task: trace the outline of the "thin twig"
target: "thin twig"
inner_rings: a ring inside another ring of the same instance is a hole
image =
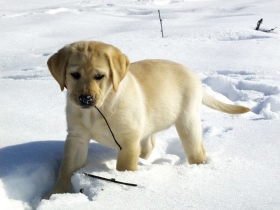
[[[113,182],[119,184],[127,185],[130,186],[134,186],[134,187],[138,185],[136,184],[128,183],[124,182],[116,181],[114,178],[110,179],[94,175],[83,172],[84,175],[94,178],[100,179],[106,181]]]
[[[261,23],[262,25],[263,19],[260,19],[257,23],[257,25],[255,29],[256,30],[258,30],[264,32],[269,32],[274,31],[277,27],[267,30],[261,29],[260,28]]]
[[[163,39],[163,33],[162,20],[160,14],[160,10],[158,10],[159,17],[160,21],[161,29],[162,37]]]
[[[263,30],[263,32],[270,32],[276,29],[278,27],[274,27],[276,28],[273,28],[269,30]]]
[[[263,19],[261,19],[257,22],[257,26],[255,30],[259,30],[259,28],[263,21]]]
[[[101,115],[105,121],[110,131],[115,142],[118,146],[120,149],[121,151],[122,149],[122,147],[121,146],[116,139],[110,127],[108,122],[105,117],[99,109],[95,106],[95,107]]]

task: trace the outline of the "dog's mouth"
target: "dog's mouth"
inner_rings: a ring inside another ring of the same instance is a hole
[[[91,107],[95,107],[93,106],[81,106],[82,109],[90,109]]]

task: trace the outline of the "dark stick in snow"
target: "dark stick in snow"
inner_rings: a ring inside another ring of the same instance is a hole
[[[158,10],[160,23],[161,25],[161,29],[162,37],[163,39],[163,34],[162,21],[160,14],[160,10]]]
[[[90,177],[100,179],[106,181],[108,181],[120,184],[131,186],[137,186],[137,184],[128,183],[124,182],[116,181],[114,178],[110,179],[94,175],[90,174],[84,172],[83,174]]]
[[[257,27],[254,29],[257,30],[264,32],[270,32],[276,29],[278,27],[273,28],[269,30],[265,30],[261,29],[260,28],[261,23],[262,25],[263,19],[260,19],[257,23]]]
[[[263,21],[263,19],[261,19],[257,22],[257,26],[255,30],[259,30],[259,28]]]

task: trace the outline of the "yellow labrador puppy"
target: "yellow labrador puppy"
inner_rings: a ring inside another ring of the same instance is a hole
[[[190,164],[202,164],[206,159],[205,150],[203,146],[200,115],[201,103],[213,109],[231,114],[247,113],[250,109],[240,106],[226,104],[215,99],[206,93],[203,89],[200,81],[194,73],[182,65],[166,60],[146,60],[130,63],[128,58],[118,49],[113,46],[104,43],[92,41],[83,41],[67,45],[49,58],[48,63],[49,70],[60,86],[62,91],[67,86],[67,104],[66,108],[68,132],[64,152],[64,156],[57,182],[52,191],[44,197],[49,198],[50,194],[71,192],[71,177],[74,172],[84,166],[86,162],[90,138],[106,146],[118,149],[116,169],[120,171],[130,170],[137,171],[138,157],[147,159],[155,146],[154,134],[175,125]],[[108,121],[116,139],[121,146],[121,151],[115,142],[104,120],[95,106],[104,114]]]

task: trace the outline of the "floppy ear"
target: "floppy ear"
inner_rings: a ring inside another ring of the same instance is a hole
[[[108,53],[104,53],[107,58],[108,59],[111,71],[113,86],[114,91],[117,92],[119,84],[125,76],[129,68],[130,62],[126,55],[124,55],[121,51],[116,48],[115,48]]]
[[[63,91],[65,84],[66,68],[67,62],[71,54],[70,48],[66,46],[65,47],[61,49],[56,53],[49,58],[47,62],[48,67],[52,75],[60,85],[61,91]]]

